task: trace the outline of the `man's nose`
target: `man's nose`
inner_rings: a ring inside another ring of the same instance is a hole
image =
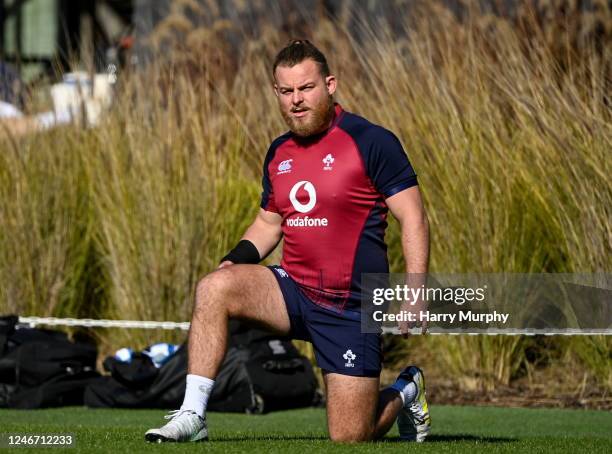
[[[297,105],[303,102],[303,96],[301,91],[299,90],[294,90],[292,94],[292,103],[295,105]]]

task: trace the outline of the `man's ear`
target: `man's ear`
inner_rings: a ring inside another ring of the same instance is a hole
[[[337,82],[335,76],[331,75],[330,75],[325,78],[326,87],[330,96],[333,95],[336,90],[337,86]]]
[[[278,87],[276,83],[273,84],[273,89],[276,97],[278,97],[279,96]]]

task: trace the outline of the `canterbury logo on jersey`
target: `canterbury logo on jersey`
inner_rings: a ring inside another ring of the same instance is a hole
[[[281,161],[279,165],[278,166],[278,170],[277,175],[283,174],[290,173],[292,169],[292,164],[293,159],[289,159],[287,160]]]
[[[295,210],[300,213],[308,213],[315,207],[317,200],[316,190],[313,184],[308,181],[304,180],[296,183],[290,191],[289,198]],[[304,217],[296,216],[286,220],[287,226],[296,227],[327,227],[328,223],[327,218],[319,218],[306,216]],[[300,202],[297,198],[297,193],[302,187],[308,196],[308,201],[305,203]]]

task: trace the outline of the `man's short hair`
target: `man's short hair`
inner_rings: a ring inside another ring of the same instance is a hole
[[[272,73],[274,78],[277,66],[286,66],[291,67],[307,59],[311,59],[317,63],[322,77],[325,78],[330,75],[330,72],[326,58],[322,52],[309,41],[304,39],[294,39],[278,53],[273,64]]]

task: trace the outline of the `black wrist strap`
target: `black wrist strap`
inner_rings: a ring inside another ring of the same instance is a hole
[[[236,264],[256,264],[260,262],[261,258],[257,249],[251,241],[247,240],[241,240],[226,256],[221,259],[221,262],[228,261],[228,260]]]

